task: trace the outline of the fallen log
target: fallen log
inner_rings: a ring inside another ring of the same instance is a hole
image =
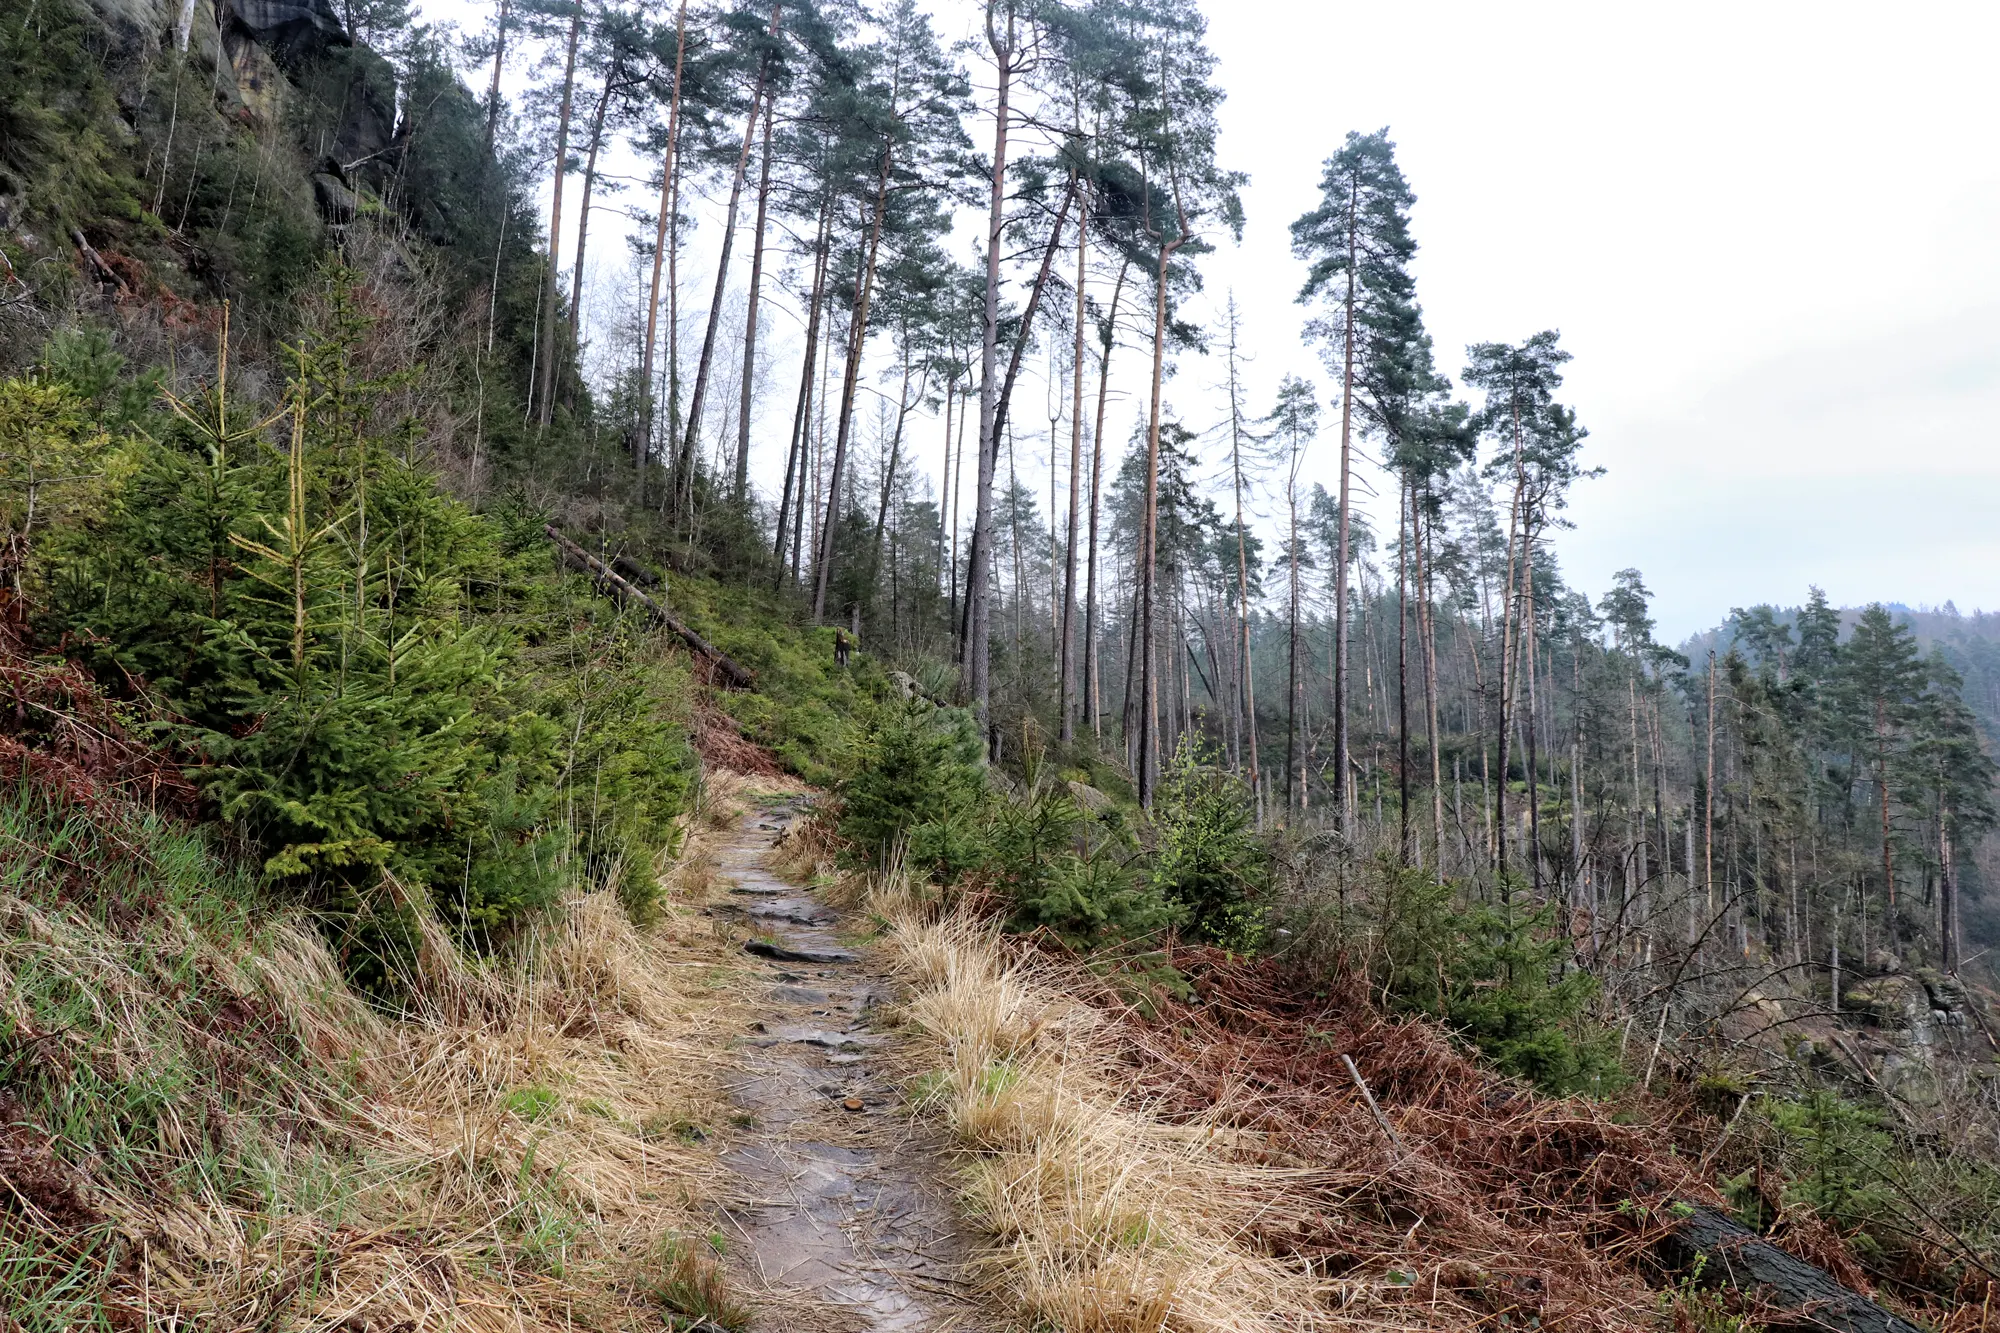
[[[101,287],[110,286],[122,294],[129,294],[130,288],[124,279],[88,241],[80,228],[71,228],[71,237],[90,268],[94,279]]]
[[[563,534],[551,524],[544,527],[545,533],[567,557],[592,573],[611,588],[624,601],[633,602],[647,609],[660,624],[678,637],[696,654],[708,660],[731,686],[747,689],[754,684],[754,675],[738,664],[675,616],[645,591]]]
[[[1658,1252],[1669,1269],[1707,1287],[1729,1286],[1794,1314],[1799,1324],[1838,1333],[1925,1333],[1920,1327],[1845,1286],[1827,1272],[1776,1247],[1757,1233],[1709,1207],[1676,1205],[1687,1212],[1684,1221],[1659,1243]]]

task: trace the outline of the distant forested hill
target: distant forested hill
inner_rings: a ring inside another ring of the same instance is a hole
[[[1935,651],[1963,678],[1963,699],[1976,715],[1989,744],[2000,748],[2000,611],[1961,612],[1950,600],[1941,607],[1913,607],[1896,601],[1884,605],[1898,623],[1908,626],[1925,655]],[[1688,638],[1680,650],[1694,662],[1712,649],[1721,654],[1733,645],[1755,655],[1742,629],[1749,618],[1768,612],[1775,623],[1795,632],[1802,608],[1764,605],[1732,609],[1731,618],[1719,626]],[[1862,607],[1843,607],[1838,610],[1843,638],[1849,634],[1863,612]]]

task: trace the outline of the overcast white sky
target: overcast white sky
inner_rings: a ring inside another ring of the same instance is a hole
[[[1564,393],[1592,432],[1587,456],[1609,473],[1580,487],[1560,549],[1570,581],[1598,595],[1618,568],[1638,566],[1655,592],[1662,635],[1675,640],[1755,601],[1798,602],[1815,582],[1838,604],[1882,600],[2000,608],[2000,440],[2000,107],[1992,61],[2000,46],[2000,5],[1684,2],[1673,6],[1414,0],[1388,5],[1237,0],[1205,4],[1225,88],[1223,156],[1250,175],[1245,241],[1204,261],[1210,302],[1234,292],[1243,309],[1254,406],[1263,411],[1284,372],[1326,377],[1302,342],[1287,224],[1314,201],[1320,162],[1350,129],[1389,128],[1414,191],[1419,290],[1444,370],[1457,372],[1465,343],[1560,328],[1574,356]],[[1220,378],[1215,358],[1187,358],[1173,392],[1190,425],[1205,425],[1199,386]],[[426,9],[475,28],[491,8],[472,0],[437,0]],[[937,0],[946,35],[966,25],[973,5]],[[1320,445],[1320,477],[1333,456],[1331,438]],[[759,476],[783,465],[759,455]]]
[[[1389,126],[1415,193],[1419,292],[1445,369],[1459,369],[1464,343],[1559,327],[1574,356],[1565,390],[1593,434],[1588,454],[1609,473],[1580,487],[1562,554],[1571,580],[1600,593],[1615,570],[1637,565],[1656,594],[1662,632],[1677,638],[1755,600],[1799,601],[1816,581],[1839,603],[1881,599],[2000,607],[2000,149],[1993,53],[2000,48],[2000,8],[1990,4],[1683,3],[1675,5],[1420,2],[1390,5],[1239,3],[1208,6],[1225,87],[1228,159],[1252,173],[1245,246],[1213,266],[1246,307],[1265,376],[1302,362],[1286,298],[1297,280],[1283,228],[1312,201],[1316,163],[1346,129]]]

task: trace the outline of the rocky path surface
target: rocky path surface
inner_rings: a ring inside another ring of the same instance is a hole
[[[967,1250],[940,1180],[938,1144],[912,1123],[890,1067],[894,1038],[871,1027],[871,1015],[891,997],[891,983],[862,947],[846,942],[841,914],[777,875],[767,864],[777,836],[797,811],[790,802],[767,804],[741,821],[718,855],[726,900],[715,907],[750,934],[745,950],[764,961],[770,987],[757,1006],[760,1019],[742,1041],[741,1069],[731,1090],[743,1128],[722,1159],[742,1178],[741,1195],[724,1210],[730,1262],[759,1302],[759,1330],[834,1329],[904,1333],[985,1328],[960,1270]]]

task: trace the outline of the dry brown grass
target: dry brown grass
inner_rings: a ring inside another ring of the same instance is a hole
[[[981,1265],[988,1291],[1014,1306],[1022,1319],[1080,1333],[1154,1333],[1181,1330],[1223,1333],[1326,1321],[1318,1287],[1304,1269],[1259,1254],[1245,1238],[1291,1194],[1291,1172],[1241,1164],[1203,1126],[1172,1123],[1120,1090],[1102,1016],[1065,995],[1056,978],[1026,956],[1009,953],[994,928],[959,914],[933,913],[919,895],[902,886],[877,895],[873,908],[888,921],[901,972],[911,988],[902,1013],[921,1037],[933,1073],[917,1083],[925,1108],[944,1119],[965,1151],[961,1190],[969,1212],[992,1238]]]
[[[727,769],[712,768],[704,773],[696,795],[692,815],[695,824],[717,831],[729,829],[760,800],[771,797],[809,794],[813,790],[797,779],[780,773],[745,773]]]
[[[834,817],[823,797],[786,828],[778,839],[770,856],[770,863],[777,872],[796,881],[811,885],[828,885],[839,877],[838,856],[844,844],[836,830]]]
[[[13,1102],[0,1152],[42,1172],[45,1200],[78,1202],[61,1216],[31,1200],[15,1213],[0,1205],[0,1249],[17,1267],[25,1254],[48,1272],[72,1264],[100,1294],[29,1326],[90,1316],[133,1327],[503,1330],[659,1329],[677,1256],[701,1247],[721,1169],[699,1138],[724,1124],[728,1041],[743,1025],[743,964],[685,898],[669,901],[656,923],[636,927],[608,892],[579,895],[499,961],[470,962],[433,926],[420,932],[417,982],[406,1013],[392,1016],[364,1002],[345,982],[324,937],[302,917],[266,922],[253,937],[217,935],[165,906],[146,919],[150,947],[186,958],[155,978],[133,972],[133,942],[96,917],[0,893],[0,988],[59,969],[72,992],[112,1014],[128,1012],[131,1050],[103,1044],[74,1052],[109,1074],[156,1065],[186,1084],[164,1119],[150,1172],[73,1167]],[[225,1042],[195,1030],[166,974],[199,975],[205,996],[228,996]],[[171,1060],[140,1043],[147,1032],[177,1034]],[[403,887],[383,885],[385,898],[420,908]],[[230,1096],[230,1116],[219,1122],[218,1092]],[[27,1178],[0,1159],[0,1179]],[[0,1294],[24,1291],[0,1272]],[[686,850],[705,853],[698,831]]]
[[[324,1290],[297,1313],[315,1321],[359,1317],[495,1329],[657,1327],[656,1274],[646,1262],[675,1236],[705,1231],[702,1206],[717,1176],[713,1158],[686,1139],[723,1116],[718,1088],[735,990],[703,981],[734,963],[672,909],[662,924],[641,932],[607,894],[569,902],[559,921],[504,969],[464,971],[439,989],[454,998],[416,1021],[350,1027],[349,1040],[376,1094],[354,1102],[348,1134],[364,1160],[341,1223],[317,1208],[290,1211],[253,1246],[235,1217],[182,1212],[182,1254],[205,1256],[181,1310],[209,1313],[223,1326],[249,1327],[262,1312],[250,1292],[290,1287],[310,1262]],[[314,960],[321,994],[331,989],[331,969]]]

